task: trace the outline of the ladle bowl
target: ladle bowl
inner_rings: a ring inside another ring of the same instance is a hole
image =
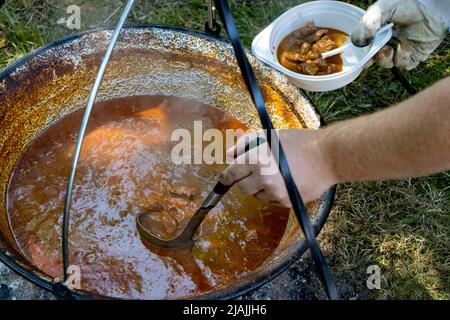
[[[17,244],[14,234],[15,226],[10,223],[7,214],[6,192],[14,166],[29,144],[52,123],[73,111],[84,107],[100,61],[112,34],[111,30],[98,30],[71,36],[58,40],[23,57],[0,73],[0,160],[2,164],[0,171],[0,260],[23,277],[44,288],[54,292],[54,278],[36,266],[32,258],[25,255]],[[201,32],[173,27],[159,26],[135,26],[124,29],[110,62],[100,89],[97,101],[135,95],[165,95],[193,99],[223,110],[253,129],[260,128],[258,117],[241,77],[230,44],[225,40],[207,35]],[[289,83],[285,76],[250,57],[272,119],[277,128],[307,128],[316,129],[320,127],[320,118],[310,100],[298,89]],[[291,214],[284,236],[275,252],[256,270],[244,276],[234,283],[213,289],[200,295],[186,296],[182,298],[233,298],[260,286],[278,275],[301,256],[306,251],[307,246],[294,216]],[[311,217],[317,233],[321,230],[328,216],[334,197],[334,189],[327,192],[313,207]],[[112,298],[108,296],[100,296],[87,291],[74,289],[71,293],[72,298]],[[71,224],[71,230],[77,228],[76,224]]]
[[[143,240],[150,243],[151,245],[162,248],[176,249],[177,248],[188,248],[194,245],[194,240],[191,232],[186,232],[186,229],[172,237],[167,238],[159,234],[155,231],[154,223],[151,218],[152,212],[141,212],[136,218],[136,223],[138,231]]]

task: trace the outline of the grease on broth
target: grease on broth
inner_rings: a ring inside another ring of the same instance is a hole
[[[233,129],[247,129],[245,125],[216,108],[190,100],[164,96],[142,96],[116,99],[96,104],[91,116],[78,167],[73,196],[69,239],[70,263],[81,268],[81,286],[84,291],[119,298],[178,298],[206,292],[231,283],[261,266],[277,246],[285,231],[289,214],[288,210],[275,207],[243,195],[233,188],[207,217],[200,228],[200,239],[191,250],[171,250],[156,248],[142,242],[136,229],[135,217],[138,213],[159,206],[170,208],[175,221],[175,229],[181,229],[214,185],[216,175],[224,169],[224,165],[174,165],[170,158],[170,152],[175,143],[170,141],[171,132],[178,127],[193,131],[193,121],[202,121],[204,128]],[[75,142],[84,110],[78,110],[57,121],[38,136],[29,146],[15,166],[7,192],[7,212],[14,235],[25,257],[44,272],[54,277],[62,277],[62,265],[60,241],[63,206],[67,180]],[[197,191],[195,197],[176,195],[184,188]]]

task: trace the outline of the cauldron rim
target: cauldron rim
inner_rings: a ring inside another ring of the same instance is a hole
[[[273,269],[268,269],[262,272],[251,281],[247,281],[209,293],[195,298],[200,299],[221,299],[226,300],[236,298],[252,291],[260,287],[274,279],[288,268],[304,254],[308,248],[306,241],[303,239],[295,244],[296,246],[286,258]],[[17,60],[0,72],[0,82],[9,76],[16,70],[35,57],[53,48],[77,39],[89,34],[104,31],[113,30],[113,28],[96,28],[69,35],[55,40],[30,52]],[[41,277],[35,272],[26,268],[15,261],[13,257],[4,252],[0,251],[0,261],[16,273],[25,279],[42,288],[53,293],[58,298],[67,298],[67,296],[63,297],[58,294],[55,284]],[[195,36],[210,41],[215,41],[230,44],[229,40],[225,38],[194,29],[176,26],[151,24],[131,24],[124,27],[125,30],[140,29],[154,29],[169,30]],[[332,186],[321,198],[317,213],[317,217],[314,226],[316,236],[320,233],[330,213],[333,204],[336,191],[336,186]],[[81,291],[69,291],[69,298],[76,299],[95,299],[97,298],[106,299],[109,297],[85,293]],[[313,102],[303,90],[299,89],[302,94],[308,101],[320,118],[322,126],[324,123],[323,118]]]

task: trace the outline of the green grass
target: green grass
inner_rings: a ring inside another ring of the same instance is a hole
[[[357,278],[356,285],[362,296],[379,299],[391,298],[398,299],[450,299],[450,174],[443,173],[429,177],[397,181],[343,185],[339,187],[335,206],[320,240],[339,279]],[[75,1],[25,0],[7,0],[6,5],[0,11],[0,69],[4,67],[36,47],[72,32],[55,23],[59,18],[65,16],[65,7]],[[404,100],[409,96],[398,81],[394,79],[389,71],[373,66],[352,84],[342,89],[325,93],[309,93],[326,120],[330,123],[375,111]],[[202,29],[206,20],[206,0],[174,1],[137,1],[129,22],[140,23],[167,24]],[[253,37],[283,11],[301,2],[297,0],[231,0],[231,4],[244,45],[249,46]],[[416,69],[404,74],[416,88],[423,89],[440,79],[450,75],[450,41],[448,36],[438,50]],[[101,0],[79,1],[82,11],[82,28],[113,26],[125,1]],[[373,291],[365,289],[366,267],[377,263],[382,269],[382,289]],[[374,1],[347,1],[365,8]]]

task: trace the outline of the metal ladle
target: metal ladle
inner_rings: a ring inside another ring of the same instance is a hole
[[[152,212],[148,211],[140,213],[136,218],[137,228],[141,236],[147,241],[156,246],[164,248],[176,248],[189,247],[194,244],[194,236],[199,227],[207,215],[220,201],[224,195],[232,186],[226,186],[220,182],[217,182],[212,191],[208,195],[200,207],[192,217],[182,232],[178,235],[170,239],[161,239],[157,234],[152,231],[151,218]]]
[[[136,218],[137,229],[143,239],[156,246],[164,248],[184,248],[192,246],[195,242],[194,237],[199,227],[207,215],[220,201],[232,186],[233,185],[226,186],[219,181],[208,195],[200,207],[195,213],[181,233],[174,237],[169,239],[161,239],[152,229],[151,221],[152,211],[146,211],[139,214]],[[247,144],[243,153],[242,154],[259,145],[265,141],[262,137],[257,137],[254,141]],[[235,154],[235,158],[239,155]]]

